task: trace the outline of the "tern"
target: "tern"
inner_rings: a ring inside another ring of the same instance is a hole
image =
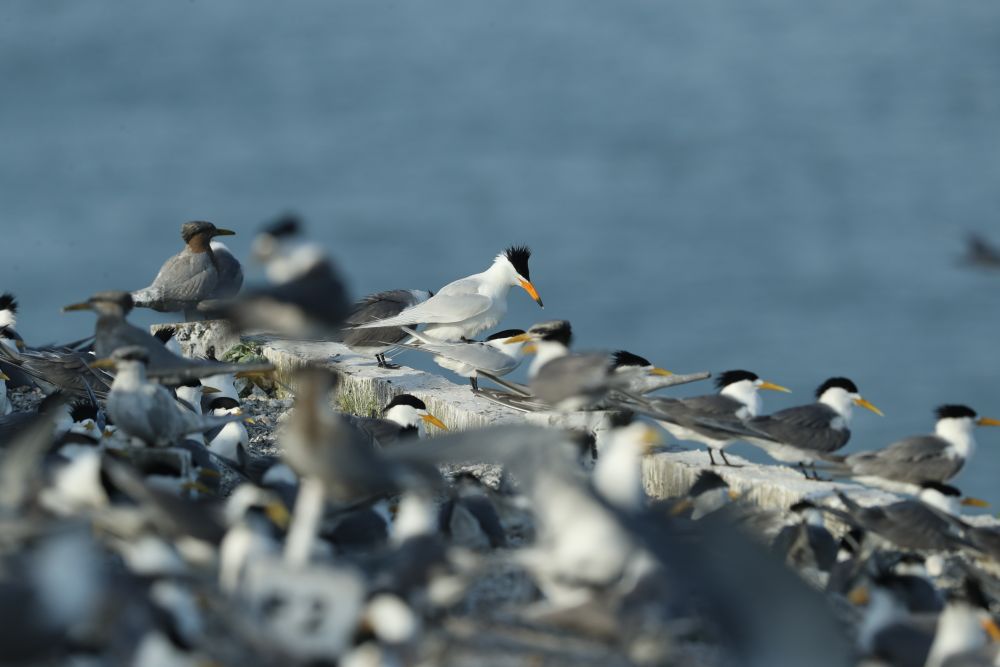
[[[217,291],[221,283],[224,292],[230,293],[237,269],[242,283],[242,270],[226,248],[221,263],[211,243],[214,237],[236,234],[230,230],[218,228],[212,223],[203,221],[193,221],[181,225],[181,235],[186,247],[164,263],[151,285],[131,293],[136,306],[149,308],[162,312],[184,311],[186,317],[195,314],[201,301],[220,296]]]
[[[435,363],[463,377],[469,378],[473,393],[479,391],[478,378],[480,374],[494,378],[502,377],[512,372],[521,364],[523,343],[511,340],[526,333],[520,329],[509,329],[492,334],[483,341],[440,341],[426,336],[407,327],[402,327],[403,331],[414,338],[420,344],[401,344],[401,347],[426,352],[433,355]]]
[[[369,442],[380,447],[389,446],[413,437],[421,439],[427,437],[426,425],[430,424],[442,430],[448,430],[446,426],[440,419],[429,412],[424,401],[410,394],[401,394],[394,397],[383,409],[381,418],[345,416],[352,426]]]
[[[823,382],[815,392],[816,402],[779,411],[770,415],[751,418],[746,424],[749,429],[761,433],[764,437],[747,439],[750,443],[761,447],[773,458],[783,462],[797,464],[805,475],[805,465],[812,465],[819,456],[833,453],[846,445],[851,435],[849,428],[854,404],[881,416],[882,412],[859,394],[855,383],[844,377],[834,377]]]
[[[176,444],[184,435],[207,431],[232,421],[243,420],[243,415],[227,415],[222,417],[206,416],[192,412],[180,405],[164,386],[151,382],[146,378],[147,352],[143,347],[131,346],[116,350],[112,357],[96,361],[91,364],[99,368],[115,367],[117,371],[107,402],[108,412],[119,430],[148,444],[161,446]]]
[[[355,306],[351,314],[345,321],[345,325],[354,326],[395,316],[407,308],[427,301],[434,293],[422,290],[405,290],[399,289],[380,292],[363,297]],[[385,360],[385,354],[410,336],[400,327],[386,327],[384,328],[362,329],[345,328],[342,341],[352,352],[365,355],[375,355],[378,366],[384,368],[399,368]]]
[[[600,353],[570,353],[569,347],[572,340],[572,329],[569,321],[557,320],[534,324],[525,334],[508,338],[506,344],[529,342],[522,349],[523,353],[537,355],[529,368],[530,388],[532,395],[550,407],[560,411],[571,411],[591,409],[601,404],[613,390],[626,391],[631,384],[633,375],[662,375],[670,372],[655,368],[647,371],[642,367],[630,367],[628,372],[616,372],[608,355]]]
[[[755,373],[744,370],[730,370],[722,373],[715,379],[719,393],[680,399],[657,398],[647,401],[651,409],[643,411],[655,419],[677,439],[695,441],[706,445],[712,465],[717,465],[714,456],[715,450],[719,452],[725,465],[732,466],[724,454],[724,448],[736,441],[746,439],[751,433],[745,426],[745,422],[759,414],[762,402],[758,392],[760,389],[789,392],[787,388],[759,378]]]
[[[424,335],[437,340],[453,340],[469,339],[494,326],[503,318],[507,310],[507,296],[511,287],[520,286],[542,307],[542,301],[530,280],[528,262],[532,252],[526,246],[512,246],[497,256],[490,268],[483,272],[451,282],[426,301],[406,309],[396,316],[360,325],[356,328],[394,327],[425,324]]]
[[[1000,420],[986,417],[977,418],[976,412],[965,405],[943,405],[936,410],[937,419],[934,434],[910,437],[896,442],[881,450],[857,453],[844,457],[828,457],[846,467],[850,475],[860,481],[892,490],[912,491],[916,485],[926,482],[947,482],[956,476],[974,452],[976,444],[973,433],[976,426],[1000,426]]]
[[[159,378],[163,383],[179,384],[186,379],[239,371],[264,371],[272,369],[268,364],[235,364],[183,358],[169,351],[163,342],[146,331],[129,323],[126,318],[133,308],[134,303],[130,293],[119,291],[108,291],[95,294],[86,301],[65,306],[62,311],[91,310],[97,314],[95,333],[94,352],[98,357],[109,358],[117,348],[129,346],[140,346],[146,351],[149,361],[147,371],[147,376]]]
[[[285,218],[264,228],[254,239],[255,258],[264,264],[266,274],[271,284],[244,290],[235,300],[217,300],[201,308],[208,316],[228,319],[238,331],[261,331],[299,339],[334,338],[340,335],[342,324],[350,314],[351,306],[345,283],[333,261],[319,244],[304,240],[301,235],[301,225],[296,218]]]

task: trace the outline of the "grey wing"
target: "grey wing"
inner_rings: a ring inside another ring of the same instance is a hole
[[[345,323],[351,327],[396,316],[409,307],[419,302],[409,290],[389,290],[364,297],[356,304]],[[408,337],[399,327],[379,327],[364,329],[345,329],[342,340],[348,347],[378,347],[392,344],[404,340]]]
[[[593,354],[579,354],[556,358],[542,366],[531,385],[532,392],[540,399],[549,404],[554,405],[570,397],[579,395],[599,397],[608,390],[609,377],[607,359],[605,355]]]
[[[429,353],[471,366],[476,369],[500,375],[508,373],[519,365],[519,360],[491,346],[482,343],[474,342],[472,343],[445,343],[441,344],[427,343],[419,345],[406,345],[402,347],[425,351]]]
[[[392,317],[365,324],[355,325],[361,328],[389,327],[406,326],[423,323],[443,323],[460,322],[477,316],[485,312],[491,307],[493,300],[486,296],[475,294],[445,294],[443,290],[426,301],[413,306]]]
[[[794,446],[800,449],[827,453],[835,451],[846,445],[850,437],[850,432],[847,428],[837,429],[831,428],[831,423],[838,414],[830,408],[820,404],[814,404],[786,409],[768,416],[763,416],[751,419],[747,424],[750,429],[761,432],[764,436],[777,442]]]
[[[193,253],[183,252],[167,260],[156,277],[149,290],[154,294],[161,294],[163,302],[193,302],[208,299],[218,282],[218,273],[209,253]]]
[[[925,481],[944,481],[954,476],[962,467],[962,459],[945,456],[944,452],[948,447],[948,443],[942,439],[935,436],[916,436],[898,441],[883,449],[872,452],[863,452],[849,456],[846,460],[855,476],[872,475],[903,482],[918,483]]]
[[[389,420],[377,418],[351,416],[347,419],[361,436],[363,441],[373,446],[389,444],[398,439],[402,427],[398,424]]]
[[[228,298],[235,297],[239,292],[243,283],[244,277],[241,264],[225,245],[217,241],[212,241],[211,246],[215,259],[215,264],[217,272],[217,284],[210,298]]]
[[[909,500],[894,503],[884,508],[885,524],[877,530],[899,546],[913,549],[946,550],[962,544],[968,544],[963,524],[951,517],[919,501]]]

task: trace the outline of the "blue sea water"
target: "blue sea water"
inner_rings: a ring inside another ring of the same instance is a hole
[[[809,401],[813,387],[830,375],[849,375],[886,415],[856,414],[852,448],[872,448],[931,427],[934,405],[962,401],[999,418],[997,333],[1000,275],[970,270],[958,264],[967,231],[980,230],[1000,242],[1000,5],[980,0],[958,4],[913,0],[818,5],[791,0],[625,1],[608,3],[439,0],[434,3],[308,0],[292,3],[237,0],[137,3],[6,0],[0,7],[0,290],[14,291],[22,301],[21,331],[31,341],[67,340],[90,332],[92,317],[58,309],[99,289],[143,287],[180,244],[177,228],[188,219],[207,219],[242,232],[230,245],[245,257],[254,228],[282,211],[297,210],[340,263],[356,294],[394,287],[431,288],[484,268],[503,245],[525,242],[533,247],[532,276],[547,305],[542,312],[522,293],[511,293],[510,327],[556,317],[571,319],[581,348],[628,348],[676,371],[746,367],[796,390],[791,396],[766,395],[768,409]],[[976,457],[958,480],[966,491],[1000,502],[1000,430],[983,429]]]

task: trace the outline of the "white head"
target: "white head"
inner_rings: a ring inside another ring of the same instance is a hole
[[[757,390],[762,389],[789,392],[787,388],[761,379],[755,373],[744,370],[729,370],[719,374],[716,380],[716,385],[719,389],[719,393],[742,403],[745,407],[745,414],[740,414],[739,418],[747,418],[756,416],[761,412],[762,402]]]
[[[963,498],[960,490],[956,487],[938,482],[923,482],[918,495],[919,500],[941,511],[954,516],[960,516],[962,506],[983,507],[988,507],[989,503],[983,500],[971,497]]]
[[[865,408],[881,416],[881,411],[865,399],[861,397],[854,382],[844,377],[835,377],[827,380],[817,388],[816,395],[818,402],[830,407],[842,417],[846,425],[850,422],[853,406],[857,405]]]
[[[543,306],[542,300],[530,280],[529,259],[532,251],[526,246],[511,246],[498,255],[487,273],[495,276],[503,282],[507,287],[519,286],[525,290],[539,306]]]
[[[934,640],[925,663],[926,667],[939,667],[947,662],[950,657],[976,651],[986,646],[988,642],[997,640],[1000,635],[1000,630],[988,611],[988,602],[978,585],[968,579],[962,590],[951,596],[944,609],[939,616]]]
[[[630,424],[614,428],[607,438],[599,453],[593,472],[593,481],[595,489],[609,502],[623,509],[630,510],[639,510],[643,505],[645,498],[642,476],[642,459],[653,447],[662,443],[661,433],[650,425],[639,420]]]
[[[0,294],[0,328],[6,327],[15,328],[17,323],[17,301],[13,295],[9,293]]]
[[[551,360],[567,355],[572,338],[572,329],[570,323],[564,320],[558,320],[539,323],[530,327],[527,333],[507,339],[506,344],[512,344],[520,342],[527,342],[522,348],[523,354],[535,354],[534,358],[528,370],[529,377],[533,379],[537,374],[538,370]]]
[[[443,430],[448,430],[442,421],[428,412],[426,405],[422,400],[409,394],[402,394],[395,397],[385,407],[382,414],[383,418],[393,422],[406,429],[416,429],[420,437],[424,437],[426,433],[426,424],[429,423]]]
[[[935,430],[935,434],[951,443],[962,457],[968,459],[975,450],[975,441],[973,433],[976,426],[1000,426],[1000,420],[986,417],[977,418],[976,412],[967,406],[961,405],[942,405],[936,411],[937,418]]]
[[[256,259],[265,265],[265,272],[269,281],[274,284],[282,284],[295,280],[326,260],[325,251],[317,244],[308,242],[301,235],[300,221],[294,215],[286,215],[267,227],[256,236],[253,245],[253,253]]]

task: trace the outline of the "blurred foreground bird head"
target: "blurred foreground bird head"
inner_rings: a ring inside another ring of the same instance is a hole
[[[69,305],[63,307],[63,312],[82,310],[91,310],[101,315],[110,315],[124,317],[134,308],[134,302],[130,293],[122,291],[106,291],[96,293],[86,301]]]

